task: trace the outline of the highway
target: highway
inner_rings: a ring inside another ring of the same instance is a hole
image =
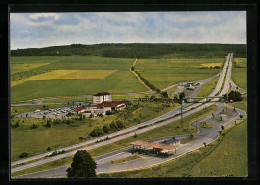
[[[101,146],[123,139],[132,136],[136,133],[137,134],[142,133],[147,131],[164,125],[174,121],[180,119],[180,116],[175,117],[165,121],[161,121],[180,113],[180,107],[179,107],[163,115],[148,121],[126,129],[101,137],[81,143],[66,147],[59,149],[60,150],[70,150],[87,145],[91,144],[93,145],[88,146],[81,149],[89,150]],[[214,90],[210,96],[213,96],[219,92],[221,88],[224,81],[225,75],[228,68],[226,80],[224,87],[220,93],[224,93],[224,92],[229,89],[225,87],[225,85],[229,85],[229,83],[226,84],[226,82],[230,82],[230,78],[231,74],[230,65],[232,69],[232,54],[229,54],[226,59],[225,63],[218,82]],[[72,155],[76,153],[76,149],[72,151],[52,157],[27,164],[12,169],[12,173],[13,172],[28,168],[42,164]],[[184,104],[183,107],[184,107],[183,112],[184,112],[183,117],[184,117],[201,110],[205,107],[209,106],[213,104],[213,101],[205,104],[200,103],[185,107],[189,104]],[[12,166],[18,164],[19,164],[33,160],[42,158],[47,155],[51,154],[53,151],[45,153],[25,159],[17,161],[11,163]],[[98,140],[101,140],[107,137],[114,138],[99,143],[93,144],[95,142]],[[161,122],[151,126],[140,129],[138,127],[149,125],[159,121]],[[127,133],[131,131],[135,132]],[[230,76],[228,75],[230,72]],[[135,131],[137,129],[139,130]]]

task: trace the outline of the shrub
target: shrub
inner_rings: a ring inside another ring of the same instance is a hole
[[[115,122],[117,123],[116,124],[118,128],[124,128],[125,126],[123,122],[119,120]]]
[[[45,150],[50,151],[52,149],[49,147]]]
[[[11,125],[13,128],[18,128],[20,126],[19,122],[20,124],[20,120],[19,119],[16,123]]]
[[[19,158],[23,158],[28,156],[29,154],[26,152],[24,152],[20,154],[19,157]]]
[[[93,129],[89,135],[93,137],[95,137],[103,135],[103,131],[98,127],[94,129],[94,131]]]
[[[117,130],[118,126],[117,125],[113,120],[109,125],[110,129],[113,130]]]
[[[39,128],[37,127],[40,125],[35,124],[32,124],[30,128],[33,129]]]
[[[103,130],[104,133],[108,133],[109,131],[109,126],[108,125],[104,125],[102,130]]]
[[[106,110],[106,115],[112,115],[112,113],[109,109],[107,112]]]
[[[49,119],[48,118],[46,125],[46,127],[50,128],[51,126],[51,122],[53,122]]]
[[[70,112],[65,116],[70,117],[72,115],[74,115]]]

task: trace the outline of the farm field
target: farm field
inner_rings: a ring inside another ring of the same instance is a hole
[[[11,128],[11,160],[14,161],[19,159],[19,155],[23,152],[27,152],[31,156],[46,152],[48,152],[45,150],[49,147],[53,150],[81,142],[82,142],[79,137],[87,138],[89,134],[94,128],[98,127],[102,129],[103,125],[109,124],[113,121],[122,120],[126,127],[130,127],[139,123],[144,122],[158,116],[163,114],[175,108],[178,104],[169,103],[143,102],[139,102],[140,107],[138,109],[130,111],[129,113],[124,111],[117,114],[106,116],[102,118],[94,119],[86,118],[81,121],[71,125],[63,124],[52,124],[51,128],[47,128],[43,125],[46,125],[46,120],[30,118],[20,118],[22,119],[14,118],[10,121],[14,125],[18,120],[20,124],[19,128]],[[17,111],[22,110],[28,110],[28,106],[22,107],[20,105]],[[35,129],[30,128],[32,124],[37,124],[40,126]],[[15,107],[12,111],[13,111],[17,108]],[[133,103],[137,105],[137,102]]]
[[[15,73],[27,71],[32,70],[32,69],[40,67],[46,65],[51,64],[49,63],[13,63],[15,64],[11,64],[11,75]]]
[[[234,60],[232,72],[232,77],[231,77],[235,84],[242,88],[246,89],[247,87],[247,58],[234,58]]]
[[[171,85],[182,82],[186,82],[195,81],[203,79],[209,78],[219,73],[221,69],[217,69],[203,66],[202,64],[209,63],[215,64],[216,63],[223,63],[225,59],[223,58],[209,58],[197,59],[183,58],[181,59],[139,59],[135,65],[135,69],[146,79],[152,84],[159,89],[163,89]]]
[[[190,153],[186,155],[170,161],[163,164],[152,167],[143,169],[124,172],[101,174],[97,177],[136,177],[134,178],[143,177],[213,177],[226,176],[231,175],[235,177],[243,177],[247,176],[247,119],[243,119],[241,123],[236,125],[225,131],[225,136],[220,136],[220,140],[217,140],[206,147],[203,147]]]
[[[17,103],[21,101],[45,97],[66,96],[91,95],[99,92],[108,91],[111,93],[127,93],[146,92],[147,90],[132,74],[129,70],[135,59],[107,58],[92,56],[66,56],[68,57],[61,56],[43,57],[11,57],[11,71],[13,66],[17,68],[17,66],[27,64],[31,62],[34,64],[50,63],[46,65],[39,65],[40,67],[33,68],[32,71],[40,70],[47,71],[47,72],[26,78],[16,81],[11,81],[12,86],[11,91],[11,103]]]
[[[115,70],[55,70],[41,74],[33,76],[20,80],[12,82],[11,83],[11,87],[25,82],[28,81],[47,80],[64,79],[62,80],[71,79],[102,79],[115,72],[117,71]]]

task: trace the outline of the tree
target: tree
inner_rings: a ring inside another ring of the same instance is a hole
[[[115,122],[117,123],[116,124],[118,128],[124,128],[125,126],[123,122],[119,120]]]
[[[104,125],[102,130],[103,130],[104,133],[108,133],[109,131],[109,126],[108,125]]]
[[[74,155],[73,160],[71,166],[66,170],[68,179],[69,178],[84,177],[96,177],[96,171],[97,165],[96,163],[91,156],[86,150],[78,150],[76,154]]]
[[[225,102],[228,98],[227,94],[224,94],[223,97],[223,98]]]
[[[182,91],[179,95],[179,99],[182,100],[183,100],[184,96],[185,98],[185,93],[183,92]]]
[[[161,91],[161,95],[165,98],[168,98],[168,95],[166,91],[162,92]]]
[[[221,129],[224,130],[224,126],[222,125],[221,124]]]
[[[95,137],[103,135],[103,131],[98,127],[94,129],[93,129],[89,135],[93,137]]]
[[[117,130],[118,126],[117,125],[113,120],[109,125],[110,129],[113,130]]]
[[[228,95],[228,100],[231,101],[229,100],[237,101],[241,101],[244,99],[241,97],[241,93],[237,91],[231,91]]]

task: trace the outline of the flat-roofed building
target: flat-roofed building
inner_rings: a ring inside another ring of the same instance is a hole
[[[107,92],[102,92],[104,93],[98,93],[92,96],[93,105],[94,104],[99,104],[103,102],[111,102],[112,100],[112,96],[111,94]]]

